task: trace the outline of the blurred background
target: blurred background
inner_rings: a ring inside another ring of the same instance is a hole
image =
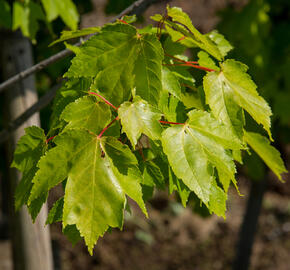
[[[191,201],[187,208],[183,208],[177,195],[169,195],[167,190],[156,192],[148,204],[149,219],[145,218],[136,207],[132,207],[132,213],[127,215],[123,231],[113,230],[98,241],[93,257],[89,255],[83,242],[77,243],[74,247],[62,233],[60,224],[50,225],[54,264],[54,269],[69,270],[89,270],[93,269],[108,270],[126,269],[131,270],[164,270],[249,269],[290,270],[290,188],[289,175],[284,175],[285,183],[281,183],[268,169],[254,153],[245,157],[245,165],[238,168],[238,180],[240,191],[243,196],[239,196],[234,188],[230,190],[229,195],[227,216],[225,220],[214,215],[210,216],[206,209]],[[171,1],[151,1],[151,5],[139,15],[136,27],[155,23],[149,18],[156,13],[164,13],[167,4],[180,7],[189,14],[195,26],[203,33],[216,29],[225,36],[235,48],[228,56],[246,63],[249,67],[249,72],[258,86],[258,90],[270,104],[273,110],[272,127],[275,147],[279,149],[288,169],[290,158],[290,0],[175,0]],[[108,22],[135,0],[74,0],[80,15],[80,28],[103,25]],[[11,243],[9,236],[8,205],[6,196],[7,166],[5,143],[0,145],[0,179],[1,183],[0,220],[0,270],[13,270]],[[51,29],[41,24],[36,35],[37,43],[33,45],[33,58],[36,63],[63,49],[63,44],[48,48],[49,44],[56,38],[66,25],[58,18],[52,24]],[[70,56],[36,74],[36,84],[37,94],[41,97],[57,82],[70,65]],[[40,111],[41,127],[47,131],[51,112],[51,104]],[[5,105],[2,93],[0,99],[1,112],[0,119],[1,131],[5,126]],[[55,187],[48,200],[48,208],[58,198],[61,191]],[[250,265],[242,266],[241,262],[251,254]],[[0,19],[0,45],[2,32],[7,32]],[[251,129],[251,120],[247,118],[247,123]],[[1,65],[2,74],[5,67]]]

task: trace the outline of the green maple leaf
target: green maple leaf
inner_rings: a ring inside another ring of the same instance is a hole
[[[216,183],[215,181],[214,181],[211,186],[210,190],[209,207],[210,212],[212,212],[219,216],[221,216],[225,218],[226,205],[227,195]]]
[[[251,132],[245,132],[245,140],[250,146],[261,158],[274,173],[275,173],[279,180],[282,180],[281,174],[287,172],[287,169],[285,167],[283,160],[281,159],[279,151],[274,147],[270,145],[270,141],[265,137],[257,133]]]
[[[172,191],[177,191],[180,198],[183,206],[186,207],[186,204],[190,195],[191,191],[181,180],[177,178],[170,167],[169,165],[169,194],[171,194],[174,192]]]
[[[163,187],[164,185],[164,177],[159,167],[151,160],[147,161],[145,161],[143,165],[144,165],[143,176],[142,184],[147,186],[154,187],[154,186]]]
[[[76,7],[73,2],[72,0],[61,0],[63,1],[55,0],[41,0],[42,3],[44,7],[46,13],[47,19],[50,22],[57,18],[59,15],[68,27],[69,26],[72,30],[76,30],[79,19],[79,16]]]
[[[219,74],[215,72],[211,72],[206,75],[203,80],[204,89],[206,97],[206,103],[210,106],[212,114],[226,125],[236,134],[238,138],[242,139],[243,137],[244,115],[243,110],[235,101],[234,93],[223,81],[223,75],[219,76]]]
[[[136,97],[133,103],[129,102],[123,103],[118,110],[118,114],[121,121],[122,126],[122,130],[126,133],[133,146],[135,146],[142,133],[146,135],[150,138],[154,140],[160,139],[161,131],[162,133],[162,128],[158,120],[161,118],[161,113],[152,106],[145,101],[138,97]]]
[[[155,34],[143,34],[139,39],[139,48],[138,57],[136,61],[134,70],[135,78],[136,94],[153,105],[158,105],[159,96],[162,88],[161,75],[161,71],[163,56],[163,50],[161,44],[157,38]]]
[[[26,128],[25,131],[26,134],[18,141],[17,147],[14,154],[14,159],[11,166],[16,168],[23,173],[22,178],[20,182],[17,187],[15,197],[15,207],[18,211],[22,205],[27,203],[32,186],[33,185],[32,180],[34,176],[37,171],[37,164],[40,158],[44,154],[46,147],[46,138],[43,130],[35,126],[31,126],[33,127]]]
[[[91,88],[93,90],[97,89],[100,93],[110,100],[115,105],[119,105],[124,101],[129,99],[133,88],[134,78],[133,74],[134,64],[138,56],[138,38],[136,29],[132,26],[120,24],[117,24],[112,26],[108,26],[102,29],[102,33],[107,33],[108,41],[112,43],[105,44],[108,46],[108,50],[106,51],[98,57],[98,67],[99,71],[95,78]],[[102,48],[102,49],[107,47],[103,45],[104,40],[101,36],[102,42],[96,40],[95,46]],[[109,38],[114,39],[113,43]]]
[[[83,128],[88,130],[94,133],[98,133],[102,131],[103,127],[104,127],[110,122],[111,118],[111,112],[109,107],[106,103],[97,102],[95,97],[85,96],[68,105],[61,114],[60,118],[65,120],[68,123],[64,130],[69,129],[76,128],[80,129]]]
[[[53,206],[50,210],[46,221],[46,224],[51,224],[56,222],[60,222],[62,221],[63,213],[64,197],[62,197],[56,201]],[[62,229],[64,235],[66,235],[70,242],[71,242],[73,246],[82,239],[81,235],[76,226],[77,225],[68,225]]]
[[[109,24],[101,28],[101,32],[99,34],[92,37],[82,45],[74,58],[68,71],[64,76],[71,77],[95,77],[101,71],[106,68],[110,68],[111,65],[122,65],[124,70],[130,63],[130,56],[136,59],[135,53],[136,45],[138,41],[136,29],[132,26],[118,23],[114,24]]]
[[[53,103],[52,112],[50,120],[50,130],[48,134],[51,135],[55,135],[54,132],[58,129],[62,129],[65,125],[65,124],[64,120],[60,119],[60,116],[63,111],[67,105],[73,102],[87,93],[87,89],[88,89],[91,83],[91,80],[86,78],[80,78],[78,79],[73,79],[69,80],[61,87],[57,93]]]
[[[82,238],[79,231],[76,226],[77,225],[68,225],[62,229],[63,233],[68,239],[72,244],[73,246],[82,239]]]
[[[49,46],[52,46],[60,42],[62,42],[71,39],[88,35],[93,34],[94,34],[100,31],[101,28],[99,27],[88,27],[90,28],[85,28],[80,30],[68,31],[62,31],[61,34],[60,38],[51,43]]]
[[[207,35],[217,46],[219,49],[223,57],[225,57],[228,53],[230,51],[234,48],[233,47],[225,38],[225,37],[216,30],[210,31]]]
[[[99,92],[116,106],[129,99],[135,85],[135,93],[152,104],[157,104],[159,93],[161,90],[161,65],[163,57],[163,52],[161,44],[154,34],[146,34],[142,35],[138,34],[135,27],[128,25],[117,23],[107,25],[101,29],[99,34],[91,38],[76,51],[76,57],[72,60],[72,64],[65,76],[70,77],[90,77],[94,79],[91,90]]]
[[[7,0],[0,0],[0,25],[6,28],[10,29],[11,27],[12,18],[11,14],[11,10],[10,5],[5,1]]]
[[[221,72],[212,72],[207,74],[204,78],[204,88],[206,95],[206,99],[215,117],[219,119],[236,131],[236,134],[241,138],[243,133],[242,129],[244,124],[244,119],[241,107],[250,114],[257,123],[262,124],[264,128],[268,133],[271,139],[270,124],[271,109],[266,101],[260,96],[256,90],[256,86],[249,76],[246,72],[248,68],[243,64],[237,61],[231,59],[221,63]]]
[[[191,46],[191,44],[197,46],[206,51],[220,61],[223,57],[219,49],[216,45],[210,38],[205,35],[202,35],[193,25],[190,18],[187,14],[183,12],[181,8],[175,7],[170,8],[168,5],[167,10],[167,14],[171,20],[166,19],[164,23],[168,26],[167,29],[172,28],[168,32],[171,36],[174,41],[179,39],[185,37],[186,42],[181,41],[182,44]],[[154,20],[160,21],[162,18],[162,16],[155,16],[150,18]]]
[[[56,201],[53,206],[50,210],[47,217],[46,224],[51,224],[53,223],[62,221],[63,208],[64,202],[64,198],[62,197]]]
[[[220,179],[226,191],[230,180],[234,180],[235,170],[235,166],[231,154],[225,149],[240,149],[241,145],[234,135],[223,125],[212,117],[209,113],[201,111],[194,110],[189,113],[189,118],[188,123],[183,126],[177,126],[166,129],[162,134],[162,143],[164,151],[175,174],[179,178],[206,204],[210,201],[211,191],[211,187],[215,181],[213,168],[216,167],[219,172],[228,176]]]
[[[200,96],[198,92],[187,92],[183,94],[182,95],[182,103],[184,104],[185,108],[189,109],[193,109],[194,108],[204,110],[204,106],[200,97]]]
[[[165,90],[161,92],[161,93],[158,106],[159,109],[167,120],[169,121],[176,122],[177,120],[177,113],[181,110],[178,110],[178,106],[180,103],[180,101],[172,95],[171,95],[166,91]]]
[[[162,112],[165,118],[169,121],[175,122],[179,121],[183,121],[184,112],[184,108],[183,104],[189,101],[188,96],[187,97],[182,93],[181,86],[180,82],[184,82],[191,85],[194,83],[194,80],[189,73],[185,69],[178,67],[173,67],[177,69],[171,70],[164,67],[162,69],[162,91],[159,98],[158,107]],[[190,78],[191,77],[191,80],[187,80]]]
[[[39,170],[33,180],[34,184],[30,197],[30,201],[40,196],[51,188],[67,178],[64,200],[63,217],[63,221],[64,227],[75,224],[80,233],[84,238],[90,253],[99,236],[102,236],[109,227],[122,227],[123,223],[123,212],[126,200],[125,195],[128,195],[138,203],[145,214],[147,214],[142,197],[142,193],[140,184],[142,178],[137,166],[137,161],[135,157],[128,147],[112,137],[105,137],[101,139],[85,130],[69,130],[55,138],[56,147],[48,151],[38,164]]]
[[[31,38],[34,43],[35,41],[35,37],[39,27],[39,25],[38,21],[45,21],[45,17],[40,5],[32,1],[26,1],[23,4],[17,1],[13,3],[13,17],[12,30],[16,30],[16,29],[20,28],[24,36]]]
[[[181,91],[181,87],[178,79],[174,72],[170,71],[168,68],[163,67],[162,70],[162,89],[166,91],[174,96],[180,100],[181,100],[182,96]]]
[[[219,69],[216,65],[215,63],[212,59],[206,52],[202,51],[201,50],[198,54],[198,64],[201,66],[205,67],[218,71]]]

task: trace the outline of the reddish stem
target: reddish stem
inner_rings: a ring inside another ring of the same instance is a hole
[[[88,92],[89,94],[97,96],[100,98],[107,104],[116,110],[117,110],[119,109],[112,104],[106,99],[100,95],[94,92]]]
[[[208,68],[201,66],[196,65],[189,63],[185,64],[182,64],[180,65],[194,67],[195,68],[210,72],[215,72],[216,70]]]
[[[53,136],[49,138],[46,140],[46,144],[50,141],[54,139],[56,136],[57,135]]]
[[[169,124],[180,125],[184,125],[184,123],[173,122],[163,121],[159,120],[160,123],[163,124]]]
[[[175,42],[178,42],[183,40],[187,37],[184,36],[180,38]]]
[[[118,116],[112,120],[101,132],[98,136],[98,138],[101,138],[103,134],[115,121],[119,120],[119,117]]]
[[[118,19],[119,21],[125,24],[129,24],[127,22],[121,19]]]
[[[119,116],[118,116],[112,120],[100,133],[98,136],[98,138],[101,138],[105,131],[117,120],[119,120]],[[110,102],[100,95],[94,92],[89,92],[89,94],[95,95],[101,98],[104,102],[112,107],[117,111],[119,107],[118,108],[111,104]],[[169,124],[180,125],[184,125],[184,123],[180,123],[164,121],[159,120],[160,123],[163,124]],[[48,142],[51,139],[53,139],[53,137],[47,140]]]
[[[201,66],[195,65],[188,62],[187,63],[181,64],[162,64],[165,66],[185,66],[192,67],[206,71],[211,72],[217,71],[216,70],[208,68]]]

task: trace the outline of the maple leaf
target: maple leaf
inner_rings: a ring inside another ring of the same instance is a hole
[[[204,88],[206,96],[206,100],[216,118],[221,120],[233,130],[234,130],[239,138],[241,138],[243,134],[244,117],[242,108],[250,114],[256,122],[263,125],[271,139],[270,124],[271,109],[265,100],[260,96],[256,90],[256,86],[247,73],[247,66],[237,61],[231,59],[221,63],[221,72],[209,72],[204,78]]]
[[[93,34],[94,34],[100,31],[101,28],[99,27],[88,27],[90,28],[86,28],[79,30],[67,31],[63,31],[61,32],[61,36],[56,40],[49,45],[50,46],[52,46],[60,42],[62,42],[71,39],[88,35]]]
[[[167,30],[171,28],[168,32],[170,34],[174,41],[179,40],[185,38],[186,42],[181,41],[181,43],[187,45],[190,41],[190,45],[197,46],[206,51],[220,61],[222,59],[222,55],[219,49],[213,41],[207,36],[200,33],[193,25],[188,15],[181,10],[183,9],[176,7],[171,7],[167,6],[167,16],[171,19],[169,20],[165,18],[164,22],[168,26]],[[162,21],[163,17],[159,15],[156,15],[150,18],[157,21]]]
[[[98,133],[102,131],[103,127],[109,123],[111,119],[111,113],[110,109],[107,104],[103,103],[97,102],[95,97],[85,96],[68,105],[61,114],[60,118],[65,120],[68,123],[64,130],[69,129],[76,128],[80,129],[83,128],[88,130],[94,133]]]
[[[27,203],[32,186],[33,185],[32,180],[37,170],[36,164],[37,164],[40,158],[44,153],[46,149],[46,138],[44,132],[41,128],[34,126],[25,129],[25,135],[21,137],[17,144],[17,147],[14,153],[14,159],[11,166],[16,168],[23,173],[22,178],[20,182],[17,187],[15,197],[15,207],[18,211],[22,205]]]
[[[174,96],[180,100],[181,100],[181,87],[178,79],[174,72],[171,71],[167,68],[163,67],[162,70],[162,89],[166,91]]]
[[[136,95],[138,95],[142,98],[147,101],[151,104],[157,106],[161,89],[162,89],[161,74],[161,66],[164,54],[161,44],[155,35],[149,34],[145,34],[140,37],[139,42],[139,48],[138,57],[135,63],[134,71],[135,77]]]
[[[207,36],[216,44],[220,51],[223,57],[225,57],[228,53],[230,51],[234,48],[233,47],[225,38],[225,37],[216,30],[210,31],[212,32],[207,33]]]
[[[129,99],[134,87],[136,94],[151,103],[157,105],[159,93],[161,89],[161,65],[163,57],[163,49],[158,39],[152,34],[138,34],[136,28],[130,25],[118,23],[114,24],[109,24],[103,27],[98,35],[92,37],[77,50],[75,58],[72,60],[72,64],[65,76],[68,77],[89,77],[93,78],[93,82],[90,88],[92,91],[96,91],[111,101],[114,105],[119,105],[124,101]]]
[[[118,114],[121,121],[123,133],[125,131],[134,148],[142,133],[146,135],[152,139],[155,140],[159,139],[162,131],[162,128],[158,120],[161,118],[161,113],[156,109],[145,101],[140,98],[141,97],[136,97],[133,102],[126,102],[122,104],[118,110]]]
[[[179,195],[183,206],[186,207],[186,204],[190,195],[191,191],[182,181],[183,180],[178,179],[173,172],[170,166],[169,167],[169,194],[172,194],[174,190],[178,192]]]
[[[235,166],[231,154],[225,149],[240,149],[241,145],[234,135],[208,113],[202,111],[194,110],[189,113],[189,121],[183,126],[177,126],[166,129],[162,134],[162,143],[164,151],[175,174],[179,178],[185,183],[190,190],[194,191],[197,196],[206,204],[210,201],[211,191],[211,186],[215,183],[214,171],[215,166],[219,172],[228,176],[220,179],[222,182],[225,190],[227,190],[230,180],[234,180],[235,170]]]
[[[76,7],[72,1],[73,0],[61,0],[63,1],[55,0],[41,0],[42,3],[46,12],[47,17],[48,21],[52,21],[58,17],[59,15],[68,27],[69,26],[71,29],[76,30],[78,21],[79,21],[79,16]]]
[[[47,152],[47,153],[40,161],[38,165],[39,169],[33,180],[34,185],[29,200],[29,202],[47,193],[53,187],[67,178],[64,200],[63,213],[63,221],[64,227],[75,224],[81,235],[84,237],[90,253],[99,236],[102,236],[109,227],[117,227],[121,228],[123,224],[123,212],[125,204],[126,194],[136,201],[140,206],[144,213],[147,214],[142,197],[142,193],[140,183],[142,180],[141,174],[137,166],[137,160],[128,147],[112,137],[106,137],[100,138],[84,130],[68,130],[54,139],[57,146]]]
[[[283,160],[281,159],[279,151],[274,147],[270,145],[270,141],[265,137],[257,133],[251,132],[245,132],[245,140],[250,146],[261,158],[271,170],[275,173],[279,180],[282,180],[281,174],[286,173],[287,171],[284,164]]]

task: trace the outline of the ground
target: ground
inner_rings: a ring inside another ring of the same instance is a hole
[[[184,211],[176,201],[173,195],[168,199],[167,193],[159,193],[153,202],[149,206],[149,221],[134,207],[134,214],[127,219],[122,232],[115,230],[111,233],[107,233],[98,243],[94,251],[94,256],[90,257],[84,244],[80,243],[73,248],[60,232],[60,225],[52,226],[52,239],[58,242],[58,247],[60,251],[60,261],[64,270],[117,270],[122,269],[133,270],[169,270],[173,269],[184,270],[192,269],[199,270],[223,270],[230,269],[234,258],[240,223],[243,216],[247,196],[240,197],[235,190],[231,189],[229,199],[227,216],[226,220],[214,216],[207,218],[203,218],[195,214],[187,207]],[[290,205],[289,194],[280,194],[276,192],[268,191],[265,197],[263,209],[259,222],[259,226],[253,250],[251,269],[260,270],[284,270],[289,269],[290,259],[289,255],[290,245]],[[241,194],[248,194],[248,181],[244,178],[239,179]],[[290,191],[290,183],[284,184],[276,183],[274,178],[270,185],[270,190],[278,186]]]

